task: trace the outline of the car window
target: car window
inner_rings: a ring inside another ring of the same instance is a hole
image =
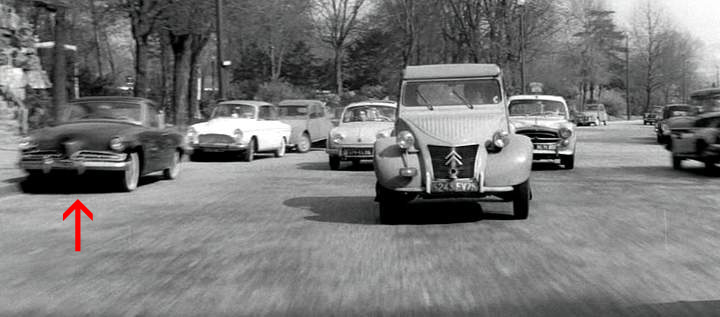
[[[308,106],[304,105],[284,105],[278,108],[279,116],[281,118],[304,118],[308,116]]]
[[[566,116],[565,106],[562,102],[547,100],[514,100],[511,101],[508,109],[511,116],[527,115],[530,116]]]
[[[259,110],[258,118],[261,120],[276,120],[278,116],[276,109],[272,106],[261,106]]]
[[[141,119],[141,107],[139,103],[111,101],[84,101],[80,102],[74,102],[68,105],[66,114],[63,121],[68,122],[82,120],[104,119],[119,120],[126,121],[138,124],[142,124]]]
[[[407,82],[404,87],[403,91],[402,100],[403,105],[412,107],[421,106],[450,106],[465,105],[468,103],[475,105],[490,104],[496,104],[502,101],[499,84],[497,80],[491,79],[479,79],[475,80],[457,80],[422,82]]]
[[[391,122],[395,120],[395,114],[396,112],[394,107],[368,105],[370,106],[358,106],[347,108],[342,116],[342,122],[346,123],[349,122]]]
[[[253,106],[241,104],[220,104],[215,107],[211,116],[213,118],[246,118],[253,119],[255,116],[255,107]]]

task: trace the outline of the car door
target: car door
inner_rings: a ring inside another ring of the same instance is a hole
[[[139,135],[139,139],[143,149],[144,173],[156,171],[165,167],[165,161],[168,159],[163,156],[166,146],[164,139],[163,132],[158,125],[155,107],[153,104],[143,103],[142,106],[142,118],[143,128]]]
[[[321,119],[319,106],[315,104],[311,104],[308,108],[309,112],[308,117],[308,130],[310,134],[311,138],[311,142],[317,141],[321,136],[322,138],[321,131]]]
[[[258,149],[263,150],[268,150],[278,148],[280,144],[281,136],[282,138],[281,128],[284,124],[277,120],[278,117],[276,108],[271,105],[264,105],[259,107],[258,120],[261,126],[258,132]]]
[[[702,136],[703,130],[708,129],[708,126],[712,121],[706,118],[696,120],[692,126],[671,129],[671,136],[673,140],[673,152],[679,154],[691,155],[696,154],[697,142]]]

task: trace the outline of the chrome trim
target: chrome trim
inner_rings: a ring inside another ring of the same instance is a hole
[[[484,187],[482,191],[481,189],[481,192],[510,192],[514,190],[515,189],[511,186],[494,186],[492,187]]]

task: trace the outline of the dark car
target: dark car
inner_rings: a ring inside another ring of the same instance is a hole
[[[110,172],[116,176],[115,180],[123,191],[132,191],[137,187],[140,176],[154,172],[162,171],[166,179],[174,179],[179,175],[181,158],[184,154],[183,135],[178,132],[165,127],[163,116],[152,101],[143,98],[127,97],[87,97],[71,101],[66,107],[66,112],[56,125],[34,131],[20,142],[21,157],[18,165],[29,173],[29,181],[36,181],[44,175],[59,171],[73,171],[80,174],[90,171]]]
[[[692,117],[699,113],[698,107],[694,105],[684,104],[671,104],[663,107],[660,119],[659,117],[655,125],[655,130],[658,143],[665,144],[670,138],[671,129],[683,126],[688,126],[693,119]]]
[[[720,112],[711,112],[699,115],[694,118],[691,124],[685,127],[675,127],[671,128],[670,138],[666,147],[672,154],[672,164],[674,169],[680,169],[682,160],[689,159],[699,161],[705,164],[706,169],[713,170],[718,162],[720,162]]]

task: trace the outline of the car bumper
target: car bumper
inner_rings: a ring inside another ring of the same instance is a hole
[[[127,169],[129,162],[125,161],[87,161],[67,159],[47,159],[42,161],[32,160],[34,161],[21,160],[18,164],[20,168],[30,172],[34,172],[41,171],[46,174],[56,170],[73,171],[77,171],[79,175],[87,171],[122,171]]]
[[[197,144],[192,144],[193,151],[200,152],[226,152],[239,151],[243,151],[247,149],[247,144],[235,144],[213,143],[199,143]]]
[[[361,146],[345,146],[329,148],[326,149],[326,153],[332,156],[339,156],[341,160],[372,160],[374,153],[374,149],[372,145],[365,145]]]

